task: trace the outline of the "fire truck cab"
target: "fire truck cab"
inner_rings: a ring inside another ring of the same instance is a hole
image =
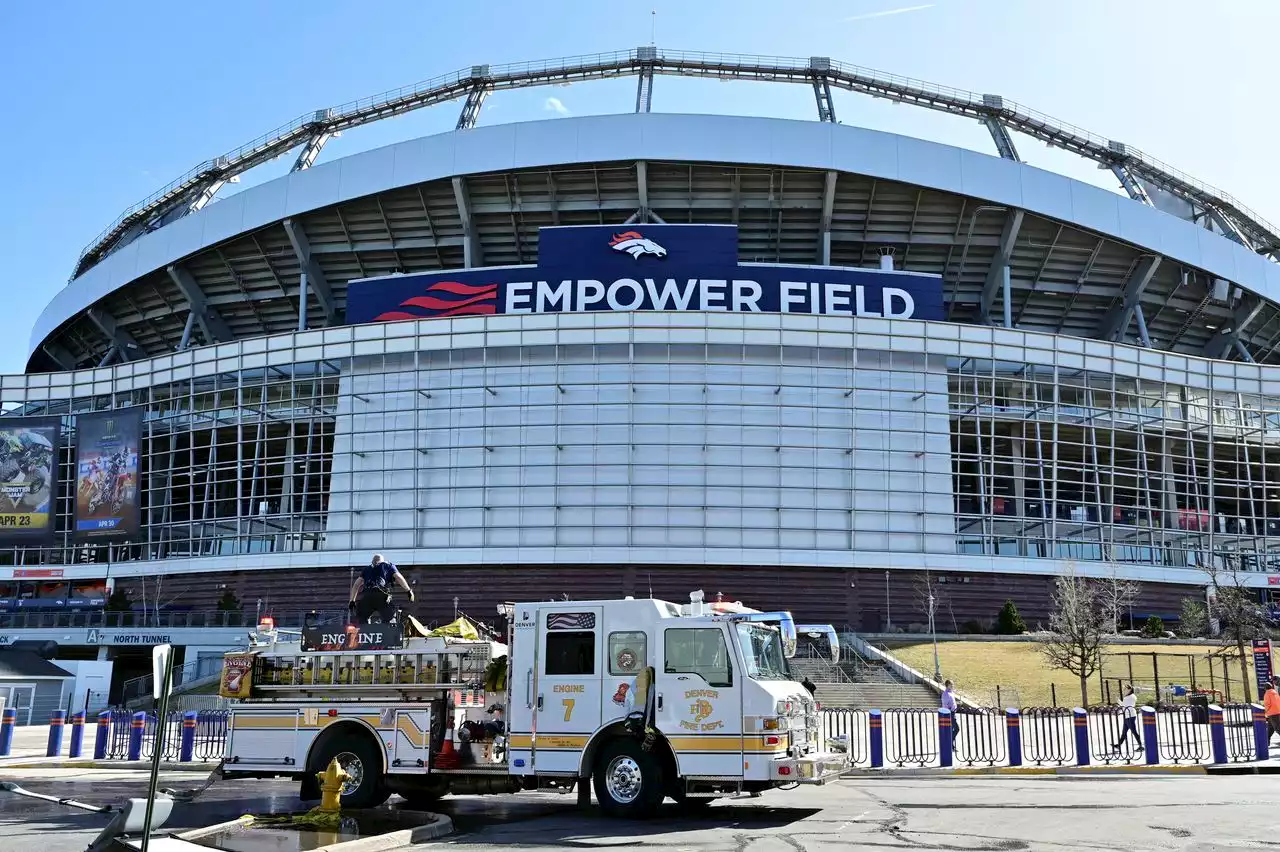
[[[501,607],[508,618],[507,643],[436,635],[387,643],[357,630],[351,640],[327,636],[339,649],[307,651],[277,635],[241,655],[229,655],[223,686],[235,685],[242,700],[232,710],[224,772],[228,775],[291,775],[304,781],[336,757],[352,776],[343,792],[344,806],[371,806],[396,791],[412,802],[426,802],[448,792],[483,793],[590,785],[606,814],[639,818],[652,815],[666,796],[689,805],[785,785],[823,783],[849,768],[845,754],[828,751],[820,733],[817,705],[787,667],[800,631],[828,636],[833,656],[839,656],[835,631],[828,625],[796,626],[788,612],[764,613],[730,602],[705,603],[699,591],[684,605],[651,599],[517,603]]]

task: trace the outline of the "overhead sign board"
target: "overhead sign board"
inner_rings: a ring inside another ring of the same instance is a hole
[[[353,280],[348,285],[347,321],[352,324],[473,315],[618,311],[719,311],[745,313],[778,313],[936,320],[944,319],[941,276],[863,268],[739,262],[738,227],[730,225],[631,225],[541,228],[537,264],[422,273]]]

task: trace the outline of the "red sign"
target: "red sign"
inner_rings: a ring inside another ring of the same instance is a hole
[[[65,575],[63,569],[15,569],[13,573],[14,579],[58,578],[62,578]]]
[[[1270,575],[1272,576],[1268,576],[1268,585],[1275,586],[1280,585],[1280,576]]]

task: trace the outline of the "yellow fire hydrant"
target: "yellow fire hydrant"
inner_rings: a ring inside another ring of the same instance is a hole
[[[323,772],[317,773],[322,795],[319,811],[337,813],[340,809],[340,797],[344,782],[351,778],[335,758]]]

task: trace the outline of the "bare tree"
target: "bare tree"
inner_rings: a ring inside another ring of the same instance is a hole
[[[1104,584],[1078,577],[1071,571],[1056,579],[1049,622],[1049,633],[1041,641],[1041,650],[1050,666],[1067,671],[1077,676],[1080,684],[1081,706],[1088,706],[1088,679],[1100,669],[1102,651],[1107,643],[1108,616],[1105,599],[1102,593]]]
[[[1138,595],[1139,588],[1137,583],[1119,578],[1115,565],[1113,565],[1109,577],[1101,583],[1101,599],[1107,619],[1108,630],[1114,635],[1119,635],[1121,619],[1128,614]]]
[[[1246,584],[1233,556],[1224,556],[1227,567],[1212,565],[1206,570],[1210,577],[1209,617],[1219,624],[1218,638],[1224,648],[1234,648],[1239,657],[1245,702],[1250,704],[1252,696],[1246,647],[1255,639],[1269,637],[1270,631],[1267,614],[1260,603],[1257,592]]]

